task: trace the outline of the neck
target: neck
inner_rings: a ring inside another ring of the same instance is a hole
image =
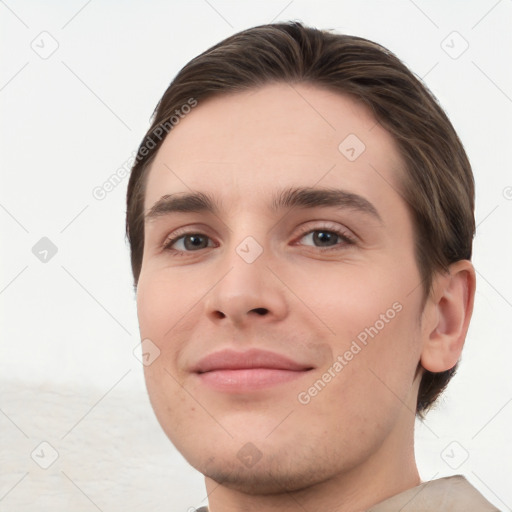
[[[405,421],[399,422],[378,450],[364,460],[356,467],[342,473],[336,474],[323,481],[295,491],[268,495],[247,494],[227,487],[206,477],[206,486],[209,498],[209,512],[297,512],[297,510],[321,510],[325,512],[363,512],[373,505],[410,488],[421,484],[414,457],[414,414],[411,425],[410,411],[404,410]]]

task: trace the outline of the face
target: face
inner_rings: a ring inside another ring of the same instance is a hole
[[[201,101],[171,132],[158,152],[149,172],[145,200],[146,221],[143,262],[138,284],[137,299],[141,337],[157,356],[144,370],[151,402],[162,428],[184,457],[208,478],[245,492],[274,492],[297,489],[343,475],[383,459],[403,441],[405,432],[412,429],[418,384],[417,369],[421,354],[421,278],[413,255],[413,226],[407,205],[399,191],[403,165],[393,139],[361,104],[349,97],[311,86],[281,84]]]

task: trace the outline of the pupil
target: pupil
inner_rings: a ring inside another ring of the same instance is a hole
[[[320,241],[321,243],[326,242],[328,242],[334,240],[334,237],[332,233],[324,232],[318,232],[317,236],[316,234],[315,236],[316,240],[314,241]]]
[[[189,245],[193,248],[197,248],[201,245],[202,237],[199,235],[189,235],[185,240],[185,246]],[[186,243],[189,242],[189,244]],[[186,247],[189,248],[191,247]]]

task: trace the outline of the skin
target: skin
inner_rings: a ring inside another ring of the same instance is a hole
[[[469,260],[452,264],[449,273],[435,275],[434,292],[421,311],[422,286],[413,251],[413,226],[408,206],[399,192],[404,168],[392,136],[378,124],[367,109],[352,98],[306,84],[273,84],[246,92],[205,99],[174,128],[159,150],[148,174],[145,211],[164,195],[198,190],[215,196],[223,207],[219,213],[173,213],[147,222],[143,262],[136,295],[141,338],[149,338],[160,349],[160,356],[145,368],[146,383],[154,411],[166,434],[192,466],[205,475],[211,512],[322,510],[326,512],[359,511],[421,482],[415,465],[413,437],[416,401],[422,368],[437,372],[453,367],[460,356],[473,307],[475,272]],[[200,357],[228,347],[241,351],[255,347],[273,351],[314,367],[298,379],[255,392],[227,394],[204,385],[189,369]],[[383,222],[356,210],[326,207],[271,212],[266,205],[275,191],[289,186],[332,187],[364,196],[378,211]],[[296,397],[311,387],[350,348],[352,341],[398,302],[402,308],[306,405]],[[174,252],[162,248],[163,243],[184,226],[186,231],[206,235],[204,248],[185,247],[183,237],[173,245]],[[335,249],[325,250],[312,235],[335,227],[354,236],[357,243],[350,245],[333,235]],[[337,148],[348,134],[356,134],[367,148],[355,161],[349,161]],[[254,238],[264,251],[253,263],[246,263],[235,250],[248,235]],[[249,468],[237,454],[243,447],[261,458]]]

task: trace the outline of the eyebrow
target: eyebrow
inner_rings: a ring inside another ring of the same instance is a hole
[[[302,209],[310,209],[318,207],[331,207],[354,210],[374,218],[383,224],[382,218],[374,205],[362,196],[354,193],[339,189],[327,188],[299,187],[290,187],[282,190],[274,194],[269,204],[269,209],[274,213],[287,209],[297,208]],[[221,209],[219,204],[212,195],[201,192],[194,192],[190,193],[184,193],[165,195],[155,202],[145,215],[145,223],[160,217],[178,212],[209,212],[218,216]]]

